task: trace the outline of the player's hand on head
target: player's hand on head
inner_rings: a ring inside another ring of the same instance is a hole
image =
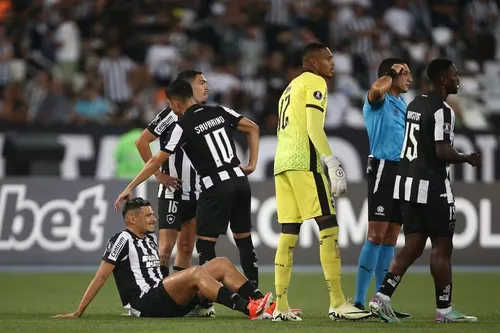
[[[397,74],[399,74],[404,70],[405,66],[402,64],[395,64],[390,68],[394,70],[395,70]]]
[[[240,166],[241,169],[245,175],[249,175],[255,171],[256,167],[251,165],[246,165],[248,166]]]
[[[347,185],[346,176],[344,171],[338,159],[332,155],[332,156],[325,157],[324,161],[328,169],[328,176],[330,181],[331,193],[333,197],[337,197],[345,195],[347,191]]]
[[[475,166],[481,165],[481,156],[479,153],[475,152],[474,153],[468,154],[467,157],[467,161],[470,165]]]
[[[155,175],[155,176],[159,183],[163,184],[163,185],[175,190],[180,189],[182,186],[182,180],[171,176],[165,173],[161,173],[157,175]]]
[[[130,190],[126,189],[118,196],[114,204],[114,208],[116,212],[120,211],[122,203],[123,202],[131,198],[132,194]]]
[[[81,314],[77,312],[71,312],[73,313],[59,314],[52,317],[54,318],[77,318],[81,317]]]

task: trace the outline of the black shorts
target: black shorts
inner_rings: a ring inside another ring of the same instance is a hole
[[[161,282],[157,287],[152,288],[141,297],[130,302],[131,312],[135,315],[141,317],[182,317],[192,311],[199,302],[199,299],[197,295],[186,305],[178,305],[171,297],[165,289]]]
[[[180,231],[181,229],[181,225],[185,222],[195,218],[197,209],[198,201],[189,201],[172,199],[158,198],[158,209],[159,225],[159,229],[172,229]]]
[[[367,171],[368,199],[368,221],[378,221],[402,224],[402,219],[398,200],[393,200],[394,185],[399,163],[394,161],[371,159],[371,170]]]
[[[401,200],[400,204],[403,220],[403,229],[405,234],[421,233],[431,238],[442,237],[452,237],[455,229],[456,216],[456,212],[454,203],[448,203],[448,199],[445,197],[441,197],[438,195],[428,196],[428,204],[423,204]]]
[[[250,232],[252,228],[251,219],[251,190],[249,182],[246,177],[239,177],[220,182],[209,188],[201,192],[199,199],[198,205],[196,229],[199,236],[214,237],[218,237],[218,235],[226,234],[229,223],[230,221],[230,227],[233,233],[243,233]]]

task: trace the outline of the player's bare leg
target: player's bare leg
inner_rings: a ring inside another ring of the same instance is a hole
[[[165,277],[169,275],[169,265],[170,259],[177,237],[178,231],[173,229],[159,229],[159,237],[158,241],[159,245],[158,248],[158,252],[160,260],[160,268],[163,275]]]
[[[319,228],[320,234],[319,247],[320,245],[320,259],[330,296],[330,304],[328,314],[331,320],[343,319],[352,320],[358,320],[370,317],[371,313],[367,311],[359,309],[355,307],[347,301],[344,295],[341,284],[341,258],[338,243],[338,235],[339,229],[336,217],[335,215],[328,215],[315,218]]]
[[[237,293],[240,292],[244,294],[250,290],[255,293],[257,291],[246,278],[225,258],[216,258],[212,262],[202,266],[193,267],[172,275],[163,280],[163,286],[173,300],[180,305],[188,304],[195,296],[197,292],[202,298],[206,298],[213,302],[217,302],[247,315],[252,319],[258,319],[272,300],[272,294],[268,293],[265,295],[257,295],[258,299],[252,300]],[[208,272],[212,272],[216,276],[213,276]],[[217,280],[223,281],[222,285]]]
[[[432,249],[430,266],[435,285],[436,304],[437,308],[435,321],[439,323],[452,322],[473,322],[478,321],[476,317],[464,315],[457,311],[451,306],[452,300],[452,274],[451,257],[453,248],[452,237],[438,237],[432,239]]]
[[[194,246],[196,239],[196,222],[194,218],[182,224],[181,230],[177,235],[177,254],[175,258],[173,270],[178,271],[187,268],[191,266],[191,262]]]
[[[384,321],[389,322],[400,322],[400,321],[395,314],[390,302],[392,295],[399,284],[403,276],[416,259],[420,257],[425,247],[427,237],[421,233],[414,233],[405,235],[405,244],[401,251],[397,253],[393,260],[381,286],[376,294],[372,299],[369,304],[371,311]]]

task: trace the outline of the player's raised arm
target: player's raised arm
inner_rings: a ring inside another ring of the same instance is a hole
[[[380,78],[373,83],[368,93],[368,101],[372,104],[376,104],[382,102],[386,93],[391,89],[393,81],[396,77],[396,76],[404,74],[405,71],[409,73],[409,67],[405,64],[394,64],[388,72],[384,73],[379,73]]]

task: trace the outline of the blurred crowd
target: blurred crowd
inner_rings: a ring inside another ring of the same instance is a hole
[[[259,123],[263,132],[273,133],[277,119],[276,107],[279,96],[290,80],[300,73],[300,50],[306,44],[313,41],[323,42],[331,48],[336,64],[336,76],[329,84],[329,102],[326,127],[330,129],[341,127],[363,128],[362,107],[366,90],[376,78],[377,66],[383,58],[397,56],[407,60],[413,74],[413,88],[405,97],[408,102],[418,93],[429,89],[424,69],[428,61],[439,56],[448,57],[456,63],[462,77],[461,94],[450,99],[457,114],[460,126],[485,130],[491,123],[488,118],[495,115],[495,99],[500,90],[498,4],[496,0],[0,0],[0,118],[2,122],[50,124],[127,124],[140,126],[152,119],[165,105],[164,87],[183,69],[194,68],[203,72],[211,86],[210,103],[220,103],[231,107]]]

